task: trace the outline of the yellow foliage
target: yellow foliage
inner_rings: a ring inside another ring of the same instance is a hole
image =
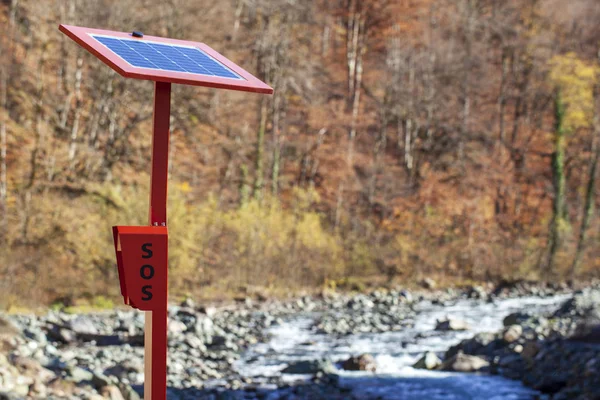
[[[578,128],[590,126],[592,122],[594,109],[594,87],[597,81],[599,70],[597,65],[590,65],[578,58],[576,54],[571,52],[564,55],[559,55],[552,58],[551,63],[550,82],[560,90],[562,98],[566,106],[566,110],[564,126],[567,131],[572,131]]]

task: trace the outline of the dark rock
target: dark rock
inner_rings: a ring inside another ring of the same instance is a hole
[[[187,298],[181,303],[181,307],[184,307],[188,308],[193,309],[195,308],[195,304],[193,300],[191,298]]]
[[[105,375],[110,376],[116,376],[120,380],[126,377],[131,373],[142,373],[144,370],[144,364],[138,360],[138,362],[131,360],[126,360],[109,368],[104,371]]]
[[[514,325],[521,325],[531,318],[531,315],[524,313],[520,312],[516,312],[510,314],[504,318],[503,323],[504,326],[507,327]]]
[[[407,302],[413,302],[413,298],[412,294],[409,291],[405,290],[401,290],[399,294],[401,298],[402,298]]]
[[[439,321],[438,322],[435,328],[436,331],[464,331],[470,329],[470,326],[466,321],[452,317],[445,320]]]
[[[227,342],[227,337],[223,335],[215,335],[217,336],[213,336],[211,341],[210,344],[212,346],[222,346],[226,344]]]
[[[355,371],[366,371],[375,372],[377,368],[376,362],[373,356],[369,354],[364,354],[355,357],[351,357],[342,363],[342,367],[344,370]]]
[[[486,291],[483,287],[479,286],[473,286],[468,290],[467,294],[468,298],[473,299],[481,299],[486,300],[488,296]]]
[[[446,371],[463,372],[475,372],[480,370],[489,366],[489,362],[482,358],[481,357],[468,355],[461,352],[447,360],[442,363],[438,369]]]
[[[46,334],[40,329],[31,327],[33,328],[27,328],[23,330],[23,332],[24,336],[35,341],[36,342],[42,345],[46,344],[47,343],[47,339]]]
[[[436,288],[437,286],[437,284],[433,279],[429,278],[425,278],[420,283],[422,287],[428,290],[432,290]]]
[[[502,357],[501,357],[499,361],[498,360],[498,365],[505,368],[509,367],[513,369],[516,369],[520,367],[515,364],[521,363],[524,359],[518,354],[508,354]]]
[[[93,374],[92,381],[92,385],[98,390],[99,390],[104,387],[110,385],[112,381],[109,377],[103,374],[98,372],[94,372]]]
[[[570,340],[587,343],[593,343],[600,344],[600,325],[594,325],[590,324],[586,321],[578,326],[576,331],[574,335],[570,339]]]
[[[290,374],[316,374],[320,372],[323,373],[335,373],[335,368],[332,363],[328,360],[306,360],[293,363],[289,365],[281,371],[281,373]]]
[[[537,390],[545,394],[554,394],[560,391],[567,386],[567,381],[563,379],[559,378],[547,377],[543,377],[545,378],[533,387]]]

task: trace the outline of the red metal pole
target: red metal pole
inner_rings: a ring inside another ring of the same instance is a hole
[[[169,144],[170,103],[171,83],[155,82],[155,93],[154,100],[151,184],[149,204],[149,222],[151,226],[166,226],[167,220],[167,188]],[[167,302],[168,294],[164,295],[164,304],[152,311],[147,311],[145,317],[145,371],[144,400],[166,400],[167,350]],[[165,268],[165,277],[167,277],[167,264],[157,268]],[[164,286],[168,288],[167,282]]]

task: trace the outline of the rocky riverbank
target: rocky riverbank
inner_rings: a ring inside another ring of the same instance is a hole
[[[504,329],[496,333],[483,333],[463,341],[449,349],[445,354],[446,365],[468,357],[469,369],[473,371],[491,372],[513,379],[522,380],[526,385],[550,396],[553,400],[600,399],[600,289],[588,289],[576,293],[553,312],[542,315],[538,315],[521,312],[508,315],[504,320]]]
[[[432,343],[430,354],[415,354],[416,358],[424,356],[417,367],[443,370],[488,372],[519,380],[557,399],[586,398],[598,393],[597,370],[600,366],[594,324],[599,304],[597,292],[589,290],[575,295],[550,314],[528,315],[522,310],[505,318],[505,329],[496,333],[480,333],[469,339],[473,323],[443,316],[445,311],[464,303],[464,307],[493,307],[497,302],[519,303],[519,297],[562,299],[559,294],[569,292],[567,287],[524,284],[457,290],[409,292],[404,290],[375,291],[369,294],[346,295],[334,294],[317,298],[306,297],[287,302],[247,300],[228,307],[213,308],[196,305],[190,300],[169,309],[169,399],[266,398],[273,399],[372,398],[353,387],[357,379],[383,379],[382,356],[362,355],[351,350],[339,353],[339,344],[358,338],[374,345],[400,337],[403,341],[395,346],[411,354],[417,353],[424,343]],[[0,399],[139,399],[143,380],[143,314],[119,310],[110,312],[76,315],[52,311],[43,316],[25,315],[6,315],[0,327]],[[271,342],[279,329],[285,331],[296,318],[301,318],[305,339],[292,332],[292,339],[283,336],[284,349]],[[294,355],[280,364],[275,360],[290,352]],[[447,342],[457,344],[445,352],[440,346]],[[346,376],[344,370],[357,371],[358,376]],[[501,381],[508,391],[517,389]],[[439,385],[455,383],[436,381]]]
[[[5,331],[1,334],[3,351],[0,355],[0,388],[6,398],[43,398],[96,399],[103,398],[132,400],[139,399],[143,380],[143,314],[131,310],[78,315],[50,312],[44,316],[26,315],[10,315],[4,319]],[[174,391],[191,388],[202,389],[208,381],[216,386],[233,387],[238,378],[231,366],[243,349],[264,339],[264,330],[279,321],[277,316],[298,311],[294,303],[286,304],[274,303],[257,307],[250,302],[223,308],[197,307],[189,300],[178,306],[171,306],[169,310],[169,333],[168,386]]]

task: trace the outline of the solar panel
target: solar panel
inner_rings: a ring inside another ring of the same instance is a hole
[[[246,70],[220,54],[205,43],[182,40],[146,35],[140,32],[121,32],[60,24],[59,29],[65,34],[121,75],[130,78],[214,88],[258,93],[273,94],[273,89]]]
[[[166,71],[181,72],[241,80],[243,78],[198,48],[194,47],[170,44],[157,43],[152,41],[134,40],[98,35],[90,35],[95,39],[132,66]]]

